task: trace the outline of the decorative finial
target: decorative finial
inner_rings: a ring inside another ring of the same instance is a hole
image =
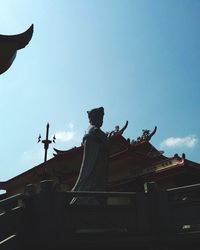
[[[45,153],[44,158],[44,162],[48,161],[47,160],[47,152],[49,147],[49,143],[50,145],[53,141],[55,143],[56,138],[54,134],[54,136],[52,140],[49,140],[49,127],[50,127],[49,123],[47,123],[46,128],[46,139],[41,141],[41,134],[39,134],[38,141],[39,144],[40,140],[44,145]]]

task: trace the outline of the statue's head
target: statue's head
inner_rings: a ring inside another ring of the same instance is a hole
[[[94,125],[99,128],[101,127],[103,123],[104,109],[103,107],[99,107],[101,108],[96,108],[89,111],[87,111],[90,124],[93,125]]]

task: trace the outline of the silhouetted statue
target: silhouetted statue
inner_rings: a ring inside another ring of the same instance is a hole
[[[29,42],[31,40],[33,32],[33,23],[28,30],[27,30],[23,33],[16,35],[0,35],[0,74],[4,73],[12,64],[16,56],[17,52],[17,50],[23,49]]]
[[[106,175],[108,159],[108,142],[107,135],[99,128],[103,125],[104,108],[100,107],[87,112],[88,114],[90,125],[86,134],[83,139],[84,151],[83,158],[81,166],[79,175],[76,183],[72,190],[73,191],[106,191],[106,179],[107,175]],[[97,204],[99,200],[92,198],[73,198],[70,204]]]

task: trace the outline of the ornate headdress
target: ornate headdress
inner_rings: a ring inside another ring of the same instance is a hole
[[[90,119],[92,119],[100,115],[104,115],[104,108],[102,107],[98,107],[100,108],[96,108],[89,111],[87,111],[88,117]]]

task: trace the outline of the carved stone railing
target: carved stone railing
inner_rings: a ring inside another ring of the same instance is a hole
[[[60,190],[60,186],[51,181],[42,181],[39,186],[33,185],[28,185],[25,192],[0,201],[0,208],[2,212],[0,216],[0,249],[56,249],[80,249],[83,245],[89,248],[102,247],[121,247],[125,249],[129,247],[159,247],[158,249],[163,246],[176,248],[193,244],[194,241],[200,243],[200,235],[199,231],[200,219],[200,184],[163,191],[159,191],[155,183],[147,183],[145,192],[64,192]],[[97,205],[69,205],[73,197],[87,197],[104,198],[107,202]]]
[[[0,249],[9,249],[13,248],[14,249],[18,249],[18,242],[17,235],[19,232],[20,227],[19,225],[23,224],[25,218],[24,213],[25,215],[25,211],[23,207],[19,205],[20,201],[24,198],[24,194],[18,194],[16,195],[8,198],[1,201],[0,202]]]

